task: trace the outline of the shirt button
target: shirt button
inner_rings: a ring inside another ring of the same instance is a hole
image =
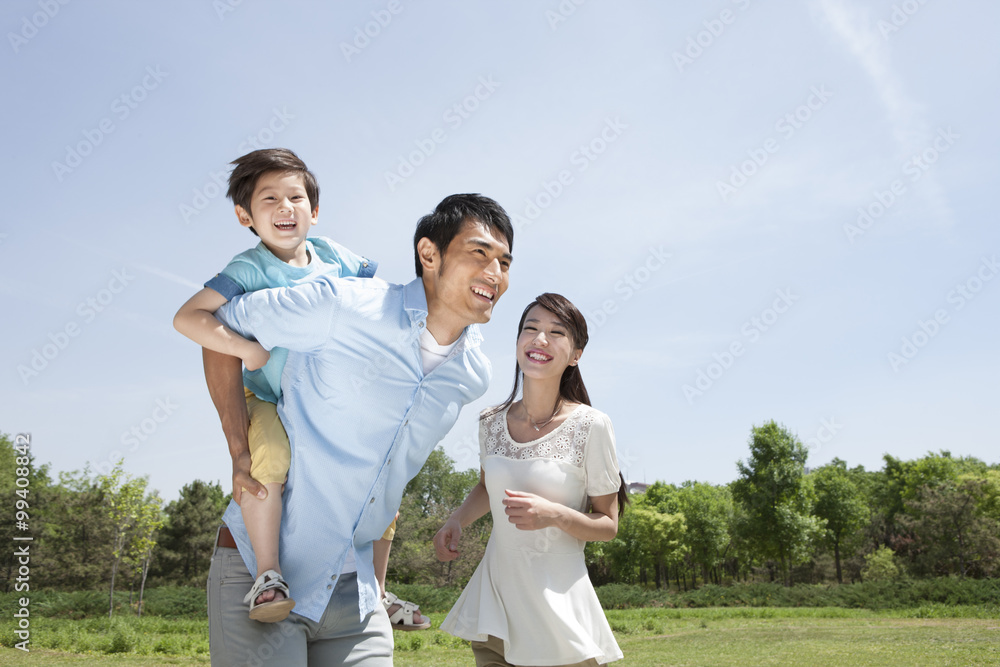
[[[332,589],[332,585],[327,585],[327,587],[325,588],[329,589],[327,590]]]
[[[374,497],[370,499],[370,504],[375,502],[375,498]]]
[[[336,580],[337,576],[338,575],[332,575],[331,578],[331,580]]]
[[[422,328],[421,329],[425,326],[425,323],[422,321],[421,320],[418,324],[418,328]]]
[[[368,267],[368,265],[369,265],[367,261],[364,261],[362,264],[363,267]]]

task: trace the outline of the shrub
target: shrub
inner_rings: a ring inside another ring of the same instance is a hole
[[[869,581],[879,581],[890,580],[898,578],[900,574],[899,568],[895,562],[895,554],[892,549],[882,546],[875,551],[865,556],[865,565],[862,571],[862,578]]]

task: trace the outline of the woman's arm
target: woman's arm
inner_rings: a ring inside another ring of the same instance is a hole
[[[214,316],[214,312],[227,302],[226,298],[212,288],[204,288],[183,304],[175,316],[173,322],[176,329],[181,333],[209,350],[240,358],[248,370],[260,369],[269,359],[269,352],[257,342],[244,338],[225,326]]]
[[[608,541],[616,537],[618,526],[618,502],[616,493],[600,496],[591,497],[592,509],[591,513],[583,513],[561,504],[550,501],[535,494],[506,490],[507,497],[503,499],[509,522],[523,530],[536,530],[552,526],[557,527],[573,537],[585,541]]]
[[[433,540],[437,557],[440,561],[450,561],[458,558],[460,554],[457,550],[459,540],[463,529],[490,511],[489,495],[485,485],[484,472],[481,468],[479,481],[459,508],[455,510],[435,536]]]

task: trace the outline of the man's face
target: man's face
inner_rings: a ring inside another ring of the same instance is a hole
[[[507,241],[502,235],[495,236],[484,224],[474,220],[466,220],[459,232],[452,240],[442,256],[437,283],[437,291],[441,303],[463,326],[473,323],[484,323],[490,320],[493,307],[507,289],[509,277],[508,273],[512,258]]]

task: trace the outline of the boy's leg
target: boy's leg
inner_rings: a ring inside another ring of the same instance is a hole
[[[373,542],[373,564],[381,595],[384,599],[386,593],[385,582],[389,557],[393,538],[395,534],[399,513],[397,512],[393,521],[386,530],[382,538]],[[419,625],[429,621],[416,610],[413,615],[413,623]],[[401,604],[391,604],[387,608],[387,612],[390,617],[401,608]]]
[[[263,501],[249,494],[243,494],[241,505],[241,512],[257,562],[257,577],[269,570],[280,572],[278,541],[282,507],[282,483],[266,483],[265,487],[269,493]],[[274,590],[263,592],[261,598],[265,601],[273,597]],[[283,596],[278,591],[277,596]]]
[[[245,492],[241,498],[241,512],[257,562],[257,578],[270,569],[281,573],[279,558],[279,536],[282,506],[282,489],[290,461],[290,449],[287,437],[276,411],[276,405],[259,399],[247,389],[246,394],[249,419],[248,439],[252,462],[251,476],[263,484],[269,493],[263,501]],[[286,596],[279,591],[272,589],[263,592],[257,599],[258,603],[282,599]]]

